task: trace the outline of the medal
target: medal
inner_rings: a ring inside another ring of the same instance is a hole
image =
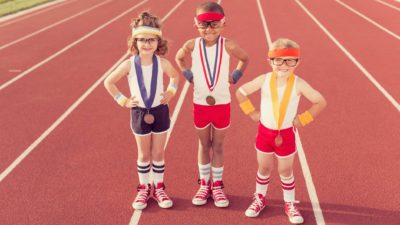
[[[274,142],[276,147],[278,147],[283,143],[283,139],[281,135],[280,134],[279,132],[278,135],[275,137]]]
[[[146,124],[150,124],[149,125],[154,123],[155,119],[153,115],[149,113],[148,113],[147,114],[146,113],[144,117],[144,121]]]
[[[206,97],[206,101],[208,105],[212,106],[215,105],[216,102],[214,97],[210,95]]]
[[[200,56],[203,70],[204,78],[205,78],[208,89],[212,92],[216,86],[217,83],[219,78],[222,59],[223,51],[223,40],[224,39],[219,36],[216,43],[216,51],[215,56],[214,69],[212,73],[211,72],[210,66],[208,60],[205,42],[203,38],[201,41],[199,41]],[[216,101],[214,97],[210,95],[206,97],[206,101],[208,105],[215,105]],[[219,64],[218,61],[218,55],[219,57]],[[203,57],[203,53],[204,51],[204,55]],[[217,66],[218,63],[218,68]]]
[[[275,146],[278,147],[283,143],[283,139],[279,132],[284,120],[290,98],[294,84],[294,78],[295,78],[293,74],[289,75],[282,99],[281,104],[279,104],[277,85],[277,77],[275,72],[273,72],[271,76],[270,85],[270,89],[274,115],[278,130],[278,134],[275,139],[274,142],[275,142]]]
[[[140,56],[136,55],[134,60],[135,64],[135,68],[137,76],[138,84],[140,90],[141,96],[146,107],[147,111],[143,119],[145,123],[149,124],[153,124],[155,120],[154,115],[150,114],[149,111],[154,101],[155,96],[156,92],[157,81],[158,69],[158,63],[157,58],[154,54],[152,60],[153,61],[152,74],[150,91],[150,95],[148,99],[147,95],[147,91],[144,82],[143,76],[143,72],[141,67],[141,63]]]

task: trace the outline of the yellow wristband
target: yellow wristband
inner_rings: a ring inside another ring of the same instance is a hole
[[[173,83],[169,85],[166,91],[171,93],[173,97],[176,93],[177,91],[177,89],[176,84]]]
[[[252,112],[256,110],[255,109],[253,105],[249,99],[245,101],[240,103],[240,107],[245,114],[248,115]]]
[[[114,97],[115,100],[120,106],[125,107],[126,104],[128,100],[128,98],[123,95],[123,94],[119,92],[120,93],[115,94],[117,95],[115,96]]]
[[[303,126],[304,126],[313,121],[313,117],[311,113],[309,111],[305,111],[305,112],[299,115],[298,114],[298,118],[300,122],[302,125]]]

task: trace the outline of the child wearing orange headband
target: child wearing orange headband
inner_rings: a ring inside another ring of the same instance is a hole
[[[283,196],[285,202],[284,209],[291,223],[298,224],[303,223],[304,220],[299,210],[295,204],[295,183],[293,173],[293,164],[296,151],[295,138],[296,129],[303,127],[312,121],[327,105],[326,101],[322,95],[301,78],[294,74],[294,71],[299,64],[300,49],[297,43],[288,39],[279,39],[271,44],[268,54],[269,62],[273,72],[266,73],[243,85],[236,92],[236,96],[244,113],[249,116],[254,122],[260,121],[255,146],[257,152],[258,170],[256,178],[256,191],[254,194],[253,201],[244,214],[249,217],[256,217],[266,207],[266,196],[274,159],[276,156],[278,164],[278,170],[280,177]],[[260,111],[256,110],[248,96],[261,88],[261,100]],[[299,114],[297,112],[299,101],[301,94],[312,103],[311,107],[303,113]]]
[[[164,159],[164,148],[170,123],[168,103],[175,94],[179,78],[176,70],[168,60],[162,57],[167,51],[167,41],[162,38],[160,19],[147,12],[143,12],[136,18],[132,20],[131,26],[132,32],[128,40],[128,51],[131,57],[122,62],[105,80],[104,84],[107,90],[110,94],[121,107],[130,109],[131,117],[130,125],[136,140],[138,154],[137,165],[137,169],[139,180],[139,184],[137,188],[138,193],[131,206],[137,210],[141,210],[147,207],[147,203],[151,193],[150,193],[153,188],[153,196],[161,208],[170,208],[174,204],[165,192],[164,177],[165,164]],[[126,97],[119,90],[116,85],[118,81],[123,78],[128,80],[131,98]],[[165,89],[163,83],[163,74],[168,75],[169,81],[169,86]],[[150,171],[153,171],[153,179],[150,181]]]
[[[226,207],[230,204],[228,199],[223,191],[223,185],[222,178],[224,169],[223,150],[223,143],[227,130],[230,124],[230,105],[231,99],[229,85],[237,82],[242,75],[248,62],[248,55],[233,41],[221,36],[225,23],[225,17],[223,9],[220,5],[215,2],[205,2],[197,7],[196,12],[196,16],[194,19],[195,25],[199,32],[200,37],[187,41],[177,53],[176,57],[176,61],[178,65],[183,72],[184,77],[190,82],[194,84],[194,91],[193,96],[194,122],[199,138],[198,157],[199,181],[200,187],[192,200],[193,205],[203,205],[207,203],[207,200],[211,195],[214,200],[214,204],[218,207]],[[235,70],[230,74],[229,69],[229,63],[230,57],[234,57],[238,59],[238,63]],[[185,56],[192,56],[191,68],[185,61]]]

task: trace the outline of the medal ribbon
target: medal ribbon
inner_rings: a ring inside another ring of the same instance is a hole
[[[134,59],[135,68],[137,76],[138,85],[140,90],[141,96],[147,109],[150,109],[154,101],[155,96],[156,92],[158,72],[158,64],[157,57],[153,54],[152,63],[153,61],[152,70],[151,84],[150,91],[150,96],[148,99],[147,95],[147,91],[144,82],[143,73],[141,65],[141,60],[139,55],[136,55]]]
[[[270,84],[270,89],[273,107],[273,109],[275,120],[278,126],[279,131],[283,123],[289,102],[290,96],[291,93],[294,85],[294,75],[292,74],[288,77],[287,82],[282,99],[281,104],[279,105],[277,85],[277,76],[275,72],[273,72],[271,77]]]
[[[219,36],[217,40],[216,49],[215,60],[213,73],[211,73],[210,66],[208,61],[206,49],[205,44],[203,39],[199,41],[200,56],[204,75],[207,85],[210,91],[213,91],[218,81],[220,73],[221,63],[222,65],[223,45],[223,40],[224,39]],[[204,56],[206,63],[209,76],[209,80],[207,77],[207,73],[206,68],[204,64],[203,53],[204,50]],[[220,52],[219,57],[218,70],[217,68],[218,56],[218,52]],[[202,41],[203,42],[203,46],[201,46]],[[210,78],[210,83],[209,81]]]

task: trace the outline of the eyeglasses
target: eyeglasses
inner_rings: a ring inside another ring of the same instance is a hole
[[[196,24],[197,28],[200,29],[207,29],[209,27],[213,29],[219,28],[222,27],[222,21],[211,21],[207,22],[203,21],[197,21]]]
[[[287,66],[292,67],[296,66],[298,62],[299,59],[297,57],[296,59],[292,58],[287,59],[279,58],[273,58],[269,59],[271,60],[273,65],[280,66],[284,64],[285,62]]]
[[[152,44],[158,41],[158,39],[156,38],[135,38],[136,42],[139,42],[145,44],[145,43]]]

